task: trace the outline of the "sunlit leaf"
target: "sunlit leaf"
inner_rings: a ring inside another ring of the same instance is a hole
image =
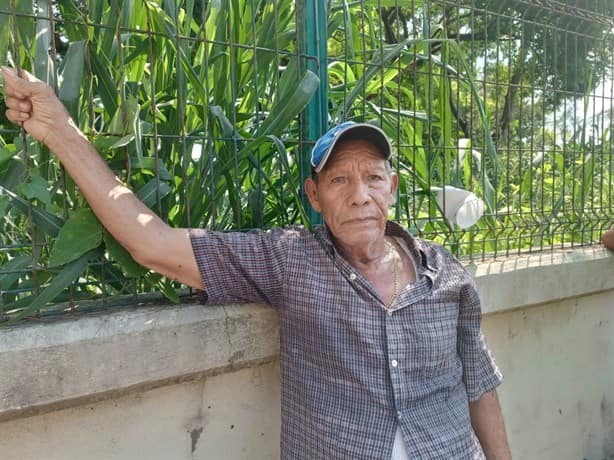
[[[69,44],[68,50],[64,59],[62,67],[62,82],[59,92],[59,97],[66,107],[73,119],[78,119],[79,101],[81,90],[85,60],[84,52],[85,50],[85,41],[77,41]]]
[[[305,108],[319,87],[319,79],[316,74],[307,70],[305,74],[294,90],[276,104],[271,111],[271,113],[263,123],[259,130],[261,135],[273,134],[278,136],[284,128]]]

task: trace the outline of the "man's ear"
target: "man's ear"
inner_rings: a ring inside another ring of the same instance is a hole
[[[317,184],[315,180],[311,178],[307,178],[304,183],[304,188],[310,203],[314,210],[321,213],[321,207],[319,203],[317,191]]]
[[[391,204],[394,204],[396,201],[398,185],[399,181],[398,176],[395,172],[391,173],[390,189],[391,197]]]

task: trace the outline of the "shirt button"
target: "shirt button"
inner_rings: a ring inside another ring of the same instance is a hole
[[[393,311],[392,310],[388,310],[387,313],[387,314],[390,318],[393,314]]]
[[[401,411],[400,411],[398,413],[397,411],[397,416],[400,420],[401,419],[403,415]]]
[[[395,359],[394,358],[391,362],[392,367],[396,368],[398,365],[398,361]]]
[[[349,276],[349,277],[351,281],[355,281],[357,277],[358,276],[354,273],[351,273]]]

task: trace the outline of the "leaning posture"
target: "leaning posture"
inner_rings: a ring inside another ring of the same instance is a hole
[[[438,245],[416,238],[387,218],[399,182],[388,163],[393,152],[388,137],[379,127],[349,121],[331,129],[316,144],[312,152],[312,176],[304,184],[311,206],[322,215],[325,225],[311,232],[302,227],[226,234],[200,229],[170,228],[118,180],[70,118],[50,87],[24,72],[21,79],[13,70],[4,68],[7,118],[22,125],[30,135],[49,146],[71,175],[103,224],[138,262],[162,274],[204,291],[209,303],[266,302],[278,312],[281,322],[282,416],[281,458],[306,460],[363,459],[511,459],[496,389],[502,378],[482,335],[480,304],[473,280],[454,257]]]

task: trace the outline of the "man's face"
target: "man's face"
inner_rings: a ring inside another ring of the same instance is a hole
[[[382,155],[373,144],[364,140],[347,140],[338,145],[325,167],[317,176],[317,180],[307,179],[305,186],[310,202],[314,209],[322,214],[323,219],[336,239],[344,245],[368,244],[383,236],[387,219],[388,208],[393,204],[398,180],[397,176],[391,173]]]

